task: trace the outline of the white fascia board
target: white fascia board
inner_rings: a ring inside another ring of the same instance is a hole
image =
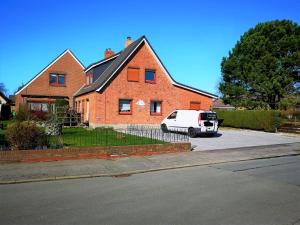
[[[156,54],[155,54],[147,41],[146,39],[145,42],[147,47],[150,51],[153,57],[155,58],[157,62],[165,73],[165,75],[166,73],[169,80],[173,85],[175,84],[174,80],[173,80],[168,72],[163,65],[162,65],[160,60],[158,59]]]
[[[70,54],[80,66],[84,69],[85,69],[84,65],[74,56],[76,55],[72,55],[74,54],[69,50],[71,49],[67,49],[66,52],[70,53]]]
[[[216,96],[208,94],[209,93],[202,92],[199,90],[179,84],[175,81],[173,80],[171,76],[162,64],[160,60],[158,58],[156,54],[155,54],[147,41],[147,40],[145,41],[146,45],[152,54],[154,58],[155,58],[157,62],[163,70],[172,84],[175,86],[176,86],[193,91],[201,94],[207,96],[214,98],[214,99],[217,98]]]
[[[157,56],[153,51],[149,44],[145,38],[143,38],[137,46],[131,53],[123,62],[114,72],[106,82],[95,91],[99,92],[106,84],[115,74],[119,69],[127,60],[136,50],[141,44],[143,42],[145,42],[147,47],[148,48],[155,59],[167,76],[172,85],[176,86],[193,91],[209,97],[216,99],[217,97],[213,95],[211,95],[205,92],[201,92],[200,90],[195,89],[179,84],[174,81],[166,69],[162,64],[160,60],[159,60]]]
[[[72,57],[77,61],[80,66],[84,69],[84,67],[76,58],[68,48],[66,51],[65,51],[59,56],[50,64],[45,68],[38,74],[29,82],[23,87],[18,91],[14,94],[16,95],[23,91],[26,88],[40,76],[48,69],[54,64],[67,53],[71,54]]]
[[[205,92],[203,92],[199,90],[192,88],[191,88],[187,86],[176,83],[173,85],[176,86],[186,89],[191,90],[191,91],[199,93],[206,96],[210,97],[214,99],[217,99],[218,97],[214,95],[209,94]]]
[[[86,69],[84,72],[86,73],[93,68],[106,62],[119,56],[121,54],[118,54],[114,56],[100,62],[96,64],[91,66],[91,67]]]

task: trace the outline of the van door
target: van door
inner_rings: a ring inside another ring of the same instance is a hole
[[[216,113],[204,112],[206,113],[201,113],[201,125],[204,126],[204,131],[209,132],[217,131],[216,130],[217,124],[217,120]]]
[[[169,130],[173,131],[176,130],[177,124],[177,120],[176,122],[178,112],[176,111],[175,111],[169,115],[167,119],[167,124],[166,124]]]

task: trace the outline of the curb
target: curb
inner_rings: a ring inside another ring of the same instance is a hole
[[[126,177],[131,175],[144,173],[161,171],[168,170],[187,168],[198,167],[204,166],[215,165],[225,163],[229,163],[246,161],[264,159],[279,158],[281,157],[296,156],[300,155],[300,153],[290,153],[282,155],[266,156],[259,157],[240,159],[242,160],[232,160],[213,163],[191,164],[185,164],[178,166],[163,167],[152,169],[141,170],[137,170],[125,172],[116,173],[92,174],[80,175],[64,176],[50,177],[44,178],[28,179],[14,180],[4,181],[0,181],[0,185],[18,184],[25,183],[43,182],[48,181],[58,181],[62,180],[81,179],[86,178],[107,177]]]

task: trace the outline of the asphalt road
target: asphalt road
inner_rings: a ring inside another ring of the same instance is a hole
[[[295,135],[283,133],[271,133],[259,131],[234,129],[220,128],[217,135],[213,137],[207,137],[203,136],[195,138],[190,138],[192,146],[196,146],[194,149],[195,151],[214,150],[234,148],[238,148],[256,146],[272,145],[290,143],[300,142],[300,135]]]
[[[34,183],[7,185],[0,186],[0,224],[8,225],[13,224],[120,224],[195,224],[216,225],[220,224],[237,225],[249,224],[258,225],[277,225],[300,224],[300,156],[290,156],[278,158],[221,164],[140,174],[127,177],[113,177]]]

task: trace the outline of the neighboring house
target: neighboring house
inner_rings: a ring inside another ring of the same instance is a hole
[[[53,105],[56,99],[64,99],[69,101],[69,105],[72,106],[73,104],[73,96],[76,91],[82,87],[85,82],[84,67],[83,65],[75,56],[69,49],[67,49],[27,83],[19,90],[15,94],[15,100],[16,110],[17,112],[21,104],[25,105],[29,110],[34,111],[40,111],[49,112],[51,105]]]
[[[229,104],[224,104],[223,100],[221,99],[215,99],[213,102],[212,109],[214,110],[218,109],[223,110],[234,110],[235,108],[235,107]]]
[[[9,98],[8,98],[4,95],[5,94],[0,91],[0,116],[1,114],[1,110],[3,105],[9,104],[10,102]]]
[[[212,100],[218,97],[216,95],[176,82],[171,76],[153,49],[145,36],[143,36],[132,43],[131,38],[127,38],[124,49],[120,52],[115,54],[111,49],[107,49],[105,53],[105,59],[92,64],[85,69],[86,77],[86,85],[79,90],[75,95],[75,106],[77,111],[82,113],[83,120],[89,122],[90,126],[94,127],[103,125],[142,124],[158,124],[175,109],[198,109],[209,110],[212,106]]]
[[[15,95],[9,95],[10,103],[11,112],[14,113],[16,112],[15,105]]]

